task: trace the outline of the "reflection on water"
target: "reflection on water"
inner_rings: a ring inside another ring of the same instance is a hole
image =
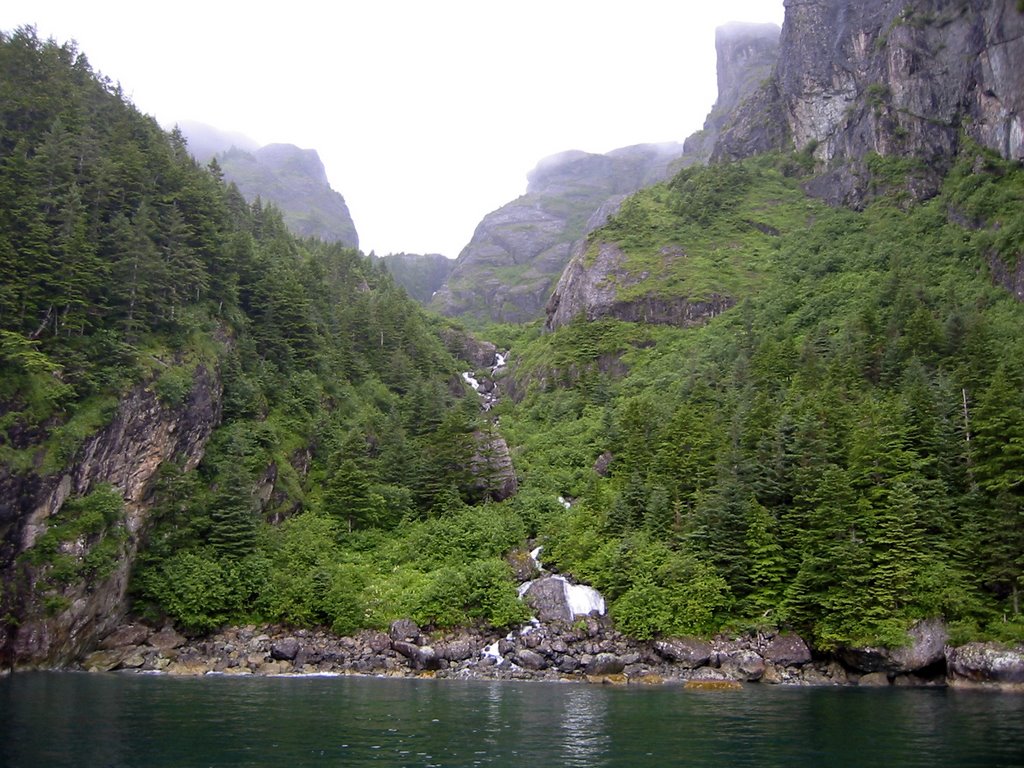
[[[592,686],[573,686],[573,690],[567,691],[565,696],[560,698],[564,701],[564,709],[560,721],[562,736],[561,764],[567,766],[590,766],[601,765],[609,749],[609,737],[606,727],[608,696],[599,688]]]
[[[7,768],[242,766],[754,766],[825,765],[836,768],[891,766],[1024,766],[1024,696],[935,690],[786,689],[752,686],[738,692],[694,692],[675,687],[648,688],[551,684],[342,678],[326,679],[200,679],[60,673],[25,673],[0,680],[0,766]]]

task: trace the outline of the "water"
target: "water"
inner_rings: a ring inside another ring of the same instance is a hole
[[[738,692],[685,691],[679,687],[625,688],[576,684],[345,678],[177,678],[113,674],[23,673],[0,680],[0,765],[5,768],[219,766],[670,766],[1013,766],[1024,766],[1024,696],[960,691],[777,688],[752,686]]]

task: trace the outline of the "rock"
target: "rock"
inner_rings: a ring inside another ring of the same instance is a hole
[[[627,255],[617,243],[599,240],[593,244],[585,242],[576,250],[561,276],[546,308],[547,315],[546,328],[552,330],[562,327],[581,315],[591,322],[605,317],[627,321],[690,327],[701,325],[734,305],[735,298],[712,293],[704,299],[691,301],[687,296],[639,295],[620,298],[622,294],[650,277],[650,272],[632,270],[627,265]],[[665,253],[665,259],[685,259],[686,253]]]
[[[68,607],[55,614],[46,611],[41,601],[4,594],[0,614],[6,616],[0,636],[0,658],[16,667],[22,665],[58,666],[70,663],[121,625],[126,612],[129,574],[148,519],[153,483],[161,465],[174,461],[186,472],[198,465],[212,430],[220,422],[221,386],[215,372],[201,364],[195,367],[190,391],[179,407],[171,408],[162,403],[151,385],[139,384],[122,395],[108,424],[83,440],[69,464],[42,478],[31,471],[14,475],[0,462],[0,520],[4,520],[0,550],[0,581],[6,585],[34,583],[40,574],[34,567],[25,565],[17,555],[32,547],[69,498],[85,495],[103,484],[110,484],[124,500],[122,516],[115,524],[126,534],[110,570],[102,569],[104,577],[86,579],[63,586],[58,597]],[[77,557],[88,557],[88,543],[84,541]]]
[[[564,581],[550,576],[533,582],[523,596],[526,603],[531,606],[538,620],[542,622],[551,622],[555,621],[572,622],[573,616],[566,595]]]
[[[861,687],[883,687],[891,685],[888,675],[884,672],[873,672],[864,675],[857,680],[857,685]]]
[[[593,467],[593,471],[598,475],[602,477],[608,476],[613,459],[613,454],[609,451],[604,451],[595,461]]]
[[[299,653],[301,645],[298,639],[294,637],[286,637],[272,643],[270,653],[272,659],[280,661],[291,661],[295,660]]]
[[[872,192],[872,174],[866,173],[869,156],[919,158],[923,166],[909,181],[906,191],[916,199],[931,197],[960,144],[962,133],[1007,159],[1024,159],[1024,72],[1012,62],[1024,61],[1024,16],[1007,2],[967,0],[960,6],[908,7],[903,0],[873,0],[851,4],[846,0],[812,0],[787,4],[778,65],[768,80],[736,112],[725,126],[712,154],[712,160],[734,159],[776,148],[810,149],[823,170],[819,183],[811,183],[808,190],[832,202],[860,206]]]
[[[420,646],[404,641],[392,641],[392,648],[397,652],[408,659],[413,669],[418,671],[435,670],[439,669],[443,660],[431,646]]]
[[[586,667],[586,674],[592,676],[599,676],[616,675],[622,673],[626,665],[623,659],[611,653],[604,653],[599,653],[590,660]]]
[[[707,664],[711,657],[712,651],[712,643],[694,638],[675,638],[667,640],[657,641],[653,644],[657,654],[666,660],[687,669],[693,669]]]
[[[179,647],[185,643],[186,639],[171,627],[167,626],[150,636],[148,640],[148,644],[162,651],[174,649]]]
[[[544,656],[534,651],[525,648],[517,651],[513,657],[513,662],[519,666],[526,669],[538,671],[547,668],[548,663]]]
[[[737,679],[753,682],[761,678],[765,670],[765,663],[763,658],[753,650],[745,649],[731,653],[720,661],[720,667],[724,673]]]
[[[451,661],[462,661],[475,656],[477,652],[474,644],[469,639],[456,640],[440,645],[437,650],[438,655],[442,658]]]
[[[783,666],[800,666],[811,661],[812,657],[808,645],[800,636],[789,633],[783,633],[773,637],[762,654],[763,658],[771,663]]]
[[[946,626],[941,618],[918,621],[908,632],[908,644],[903,647],[894,648],[876,647],[850,648],[843,649],[840,653],[843,662],[849,667],[864,672],[875,672],[882,671],[895,673],[910,672],[919,670],[942,661],[945,657],[945,647],[948,637]]]
[[[109,634],[100,642],[98,647],[105,650],[127,646],[135,646],[145,644],[152,632],[151,628],[141,624],[127,624],[119,627]]]
[[[420,642],[421,633],[420,629],[416,623],[409,618],[394,621],[390,626],[388,634],[392,642],[399,641],[416,644]]]
[[[89,672],[105,672],[114,670],[119,668],[124,658],[135,650],[133,648],[123,648],[99,650],[88,655],[82,660],[81,664],[84,669]]]
[[[501,501],[514,496],[518,489],[518,482],[508,445],[503,437],[493,430],[478,430],[473,433],[474,452],[469,462],[468,471],[472,478],[471,486],[476,497],[482,500]]]
[[[534,559],[530,556],[530,552],[524,548],[512,550],[506,558],[506,560],[512,569],[515,580],[520,583],[526,582],[536,578],[540,572]]]
[[[990,642],[988,643],[972,643],[958,647],[951,647],[946,650],[947,673],[952,684],[967,682],[1024,685],[1024,646],[1009,647]]]

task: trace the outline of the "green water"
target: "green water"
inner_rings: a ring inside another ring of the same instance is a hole
[[[0,767],[80,766],[157,768],[165,766],[667,766],[1024,766],[1024,696],[960,691],[778,688],[752,686],[738,692],[688,692],[678,687],[628,688],[566,684],[347,678],[176,678],[111,674],[27,673],[0,679]]]

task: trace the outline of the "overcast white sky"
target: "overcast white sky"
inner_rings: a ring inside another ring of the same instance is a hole
[[[527,174],[541,157],[568,149],[602,152],[641,142],[680,141],[699,127],[716,96],[714,28],[728,21],[783,22],[783,0],[715,0],[706,3],[663,0],[519,0],[510,3],[487,0],[383,0],[253,3],[182,0],[165,3],[71,0],[4,0],[0,5],[0,30],[35,23],[41,36],[76,41],[95,69],[119,82],[136,106],[165,125],[191,119],[250,136],[259,143],[284,142],[318,150],[332,185],[346,197],[365,252],[440,252],[455,258],[484,215],[525,192]]]

